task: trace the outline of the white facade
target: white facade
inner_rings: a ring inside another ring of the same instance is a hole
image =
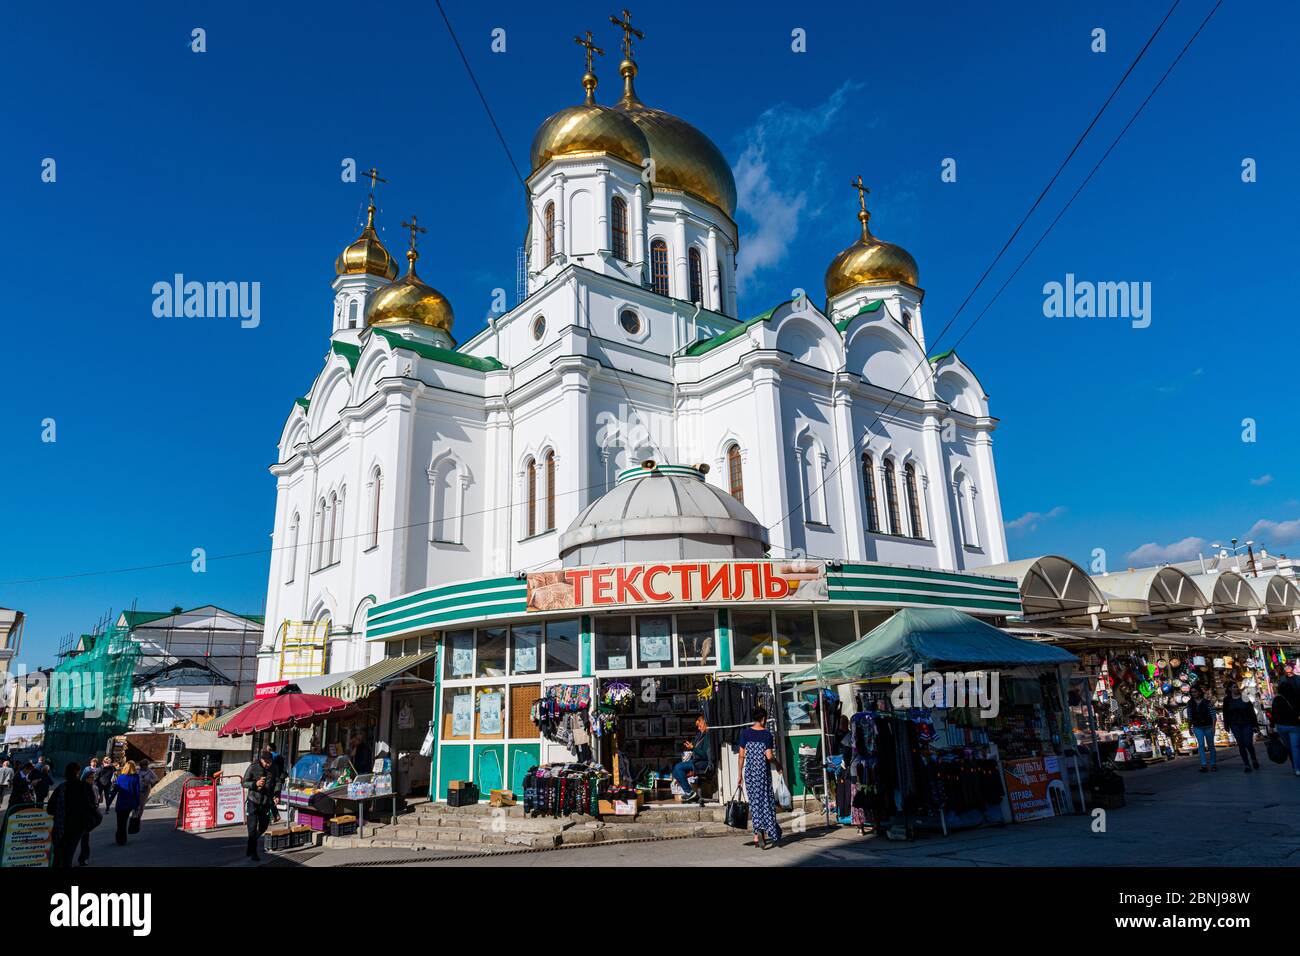
[[[551,157],[529,177],[528,296],[454,351],[444,331],[413,322],[368,329],[352,321],[387,280],[371,275],[338,278],[330,352],[309,392],[295,404],[280,435],[277,496],[260,681],[278,679],[275,638],[283,621],[330,621],[329,672],[362,668],[384,654],[364,641],[367,608],[433,584],[559,565],[557,536],[581,510],[611,487],[619,470],[640,460],[710,465],[709,481],[730,491],[731,461],[738,453],[744,503],[769,529],[772,553],[964,570],[1008,560],[992,450],[993,419],[981,383],[954,353],[927,360],[921,290],[905,282],[869,282],[844,291],[820,308],[806,298],[786,303],[746,323],[736,318],[737,227],[725,210],[681,190],[655,189],[623,158],[591,153]],[[669,295],[654,291],[649,252],[658,239],[667,245]],[[612,202],[625,202],[626,241],[612,233]],[[864,477],[870,480],[876,515],[873,523]]]

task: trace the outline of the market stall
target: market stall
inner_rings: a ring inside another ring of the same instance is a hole
[[[1066,720],[1062,669],[1074,665],[1074,656],[1058,648],[1020,640],[961,612],[942,609],[904,609],[856,642],[833,653],[814,666],[788,677],[786,683],[835,690],[851,712],[848,746],[838,759],[825,762],[828,790],[834,789],[836,817],[893,836],[910,837],[917,828],[952,828],[1057,815],[1074,809],[1069,789],[1070,760],[1077,758]]]

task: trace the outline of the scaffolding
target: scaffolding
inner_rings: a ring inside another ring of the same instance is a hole
[[[278,639],[280,647],[280,680],[292,682],[301,678],[320,676],[326,674],[329,626],[329,622],[297,622],[286,620],[281,623]]]
[[[64,657],[51,673],[46,699],[44,751],[52,766],[59,767],[71,761],[83,763],[90,757],[104,753],[108,739],[129,730],[134,693],[134,678],[141,646],[130,638],[129,628],[112,626],[82,638],[80,653]]]

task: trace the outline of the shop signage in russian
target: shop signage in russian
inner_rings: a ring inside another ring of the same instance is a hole
[[[825,563],[802,560],[780,561],[643,563],[571,568],[527,574],[527,611],[547,611],[568,609],[733,602],[822,601],[829,599]]]
[[[278,681],[259,683],[255,685],[255,698],[260,698],[277,696],[283,688],[287,686],[289,682],[285,680]]]
[[[1014,821],[1026,821],[1051,817],[1065,812],[1068,802],[1058,757],[1050,755],[1030,758],[1005,760],[1003,764],[1004,782]]]
[[[245,820],[244,792],[242,786],[239,782],[219,784],[216,788],[216,826],[222,826],[243,824]]]
[[[3,836],[0,842],[0,866],[11,868],[31,868],[50,867],[52,860],[52,841],[53,817],[39,806],[16,807],[6,813],[3,823]]]
[[[197,783],[184,786],[182,790],[180,807],[178,813],[178,827],[188,832],[199,832],[211,829],[216,825],[216,786],[209,783]]]

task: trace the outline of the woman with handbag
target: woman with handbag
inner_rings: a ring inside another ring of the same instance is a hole
[[[782,834],[776,815],[775,801],[772,787],[771,766],[774,759],[775,740],[772,733],[766,729],[767,714],[763,706],[754,707],[752,725],[742,730],[738,742],[739,751],[738,771],[749,799],[751,823],[755,837],[753,846],[766,850],[769,837],[773,846],[779,845]]]
[[[115,838],[117,845],[124,846],[127,842],[128,827],[131,823],[131,818],[135,810],[142,805],[140,790],[140,780],[134,761],[126,761],[113,785],[116,796],[114,809],[117,815],[117,826]],[[133,826],[136,833],[140,827],[137,820]]]

